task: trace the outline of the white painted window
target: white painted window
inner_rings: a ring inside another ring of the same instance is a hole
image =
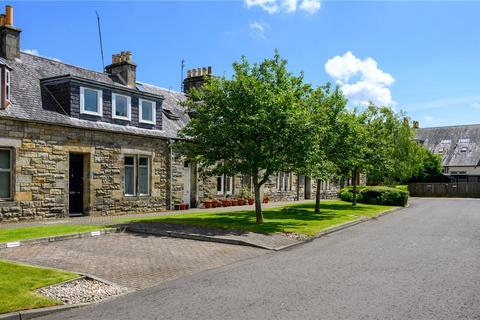
[[[0,200],[4,200],[9,199],[12,197],[12,157],[12,153],[11,149],[4,149],[0,148]]]
[[[114,93],[112,95],[112,117],[116,119],[126,120],[130,121],[131,119],[131,97]]]
[[[233,191],[233,178],[234,177],[221,175],[216,177],[217,194],[219,195],[223,195],[224,193],[228,195],[231,195]],[[225,193],[224,190],[224,186],[225,188]]]
[[[292,185],[291,172],[279,172],[277,175],[277,191],[291,191],[292,189]]]
[[[10,70],[6,69],[5,70],[5,96],[6,100],[10,101],[11,99],[11,81],[10,77],[11,75]]]
[[[142,156],[127,155],[124,158],[125,173],[124,178],[124,192],[125,196],[150,196],[150,157]]]
[[[153,101],[141,99],[139,99],[139,119],[140,123],[144,123],[156,125],[156,103]]]
[[[141,196],[148,196],[149,194],[149,171],[150,173],[149,166],[149,162],[150,162],[148,157],[139,157],[138,174],[138,194]]]
[[[136,191],[136,164],[135,157],[133,156],[125,156],[124,159],[125,170],[124,183],[124,192],[126,196],[135,196],[136,194],[135,189]]]
[[[84,87],[80,87],[80,111],[82,114],[86,114],[98,116],[103,116],[103,94],[101,90],[93,89]]]

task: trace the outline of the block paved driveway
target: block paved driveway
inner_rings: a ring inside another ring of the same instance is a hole
[[[266,250],[249,247],[183,239],[123,233],[116,233],[103,236],[62,241],[0,250],[0,259],[7,259],[37,265],[58,268],[66,270],[87,273],[113,282],[131,289],[143,289],[168,280],[195,273],[204,270],[214,268],[268,253]]]

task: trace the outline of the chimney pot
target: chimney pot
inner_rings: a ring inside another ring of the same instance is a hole
[[[195,77],[197,72],[197,70],[196,69],[192,69],[192,77]]]
[[[419,129],[419,121],[413,121],[413,128],[415,129]]]
[[[202,75],[207,75],[207,69],[208,68],[204,67],[202,69]]]
[[[11,26],[13,26],[13,7],[9,5],[6,5],[6,15],[5,24]]]
[[[190,78],[191,76],[191,70],[188,70],[187,73],[187,78]]]
[[[210,66],[208,66],[208,75],[211,75],[212,73],[212,67]]]
[[[201,76],[202,74],[202,69],[200,68],[198,68],[198,76]]]

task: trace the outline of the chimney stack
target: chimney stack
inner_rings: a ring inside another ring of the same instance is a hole
[[[191,69],[187,71],[187,78],[184,79],[183,83],[184,93],[189,93],[192,87],[193,88],[197,88],[197,89],[201,88],[204,82],[206,77],[213,76],[212,69],[211,65],[207,67],[197,68]]]
[[[0,14],[0,57],[7,59],[11,59],[20,58],[20,34],[21,30],[13,26],[13,6],[7,5],[5,9],[5,14]]]
[[[419,121],[413,121],[413,128],[415,129],[419,129]]]
[[[112,63],[105,67],[105,71],[110,74],[119,77],[122,82],[127,86],[131,88],[136,88],[136,64],[132,60],[132,53],[129,51],[123,51],[119,53],[112,55]]]

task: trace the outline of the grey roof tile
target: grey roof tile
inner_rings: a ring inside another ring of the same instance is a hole
[[[163,115],[163,125],[162,130],[154,130],[113,124],[101,122],[96,122],[74,118],[57,111],[58,107],[52,106],[53,102],[49,97],[42,96],[41,79],[67,75],[86,79],[121,88],[127,88],[114,77],[106,74],[71,65],[61,62],[21,52],[20,59],[6,61],[12,69],[11,74],[12,91],[11,105],[5,110],[0,110],[0,117],[78,127],[88,129],[104,130],[116,132],[156,137],[173,138],[177,137],[177,132],[186,125],[189,119],[188,115],[179,102],[186,99],[185,94],[147,84],[140,84],[145,91],[154,94],[164,96],[162,108],[168,109],[179,116],[179,120],[172,120]]]
[[[480,124],[477,125],[469,125],[453,126],[426,128],[421,128],[417,130],[417,138],[426,148],[435,153],[443,154],[443,166],[478,166],[480,163]]]

